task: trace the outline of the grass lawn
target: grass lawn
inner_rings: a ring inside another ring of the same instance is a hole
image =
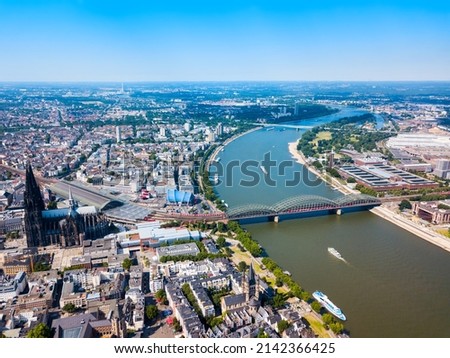
[[[236,246],[231,246],[230,248],[233,252],[232,260],[236,265],[241,261],[247,262],[245,263],[248,265],[250,265],[251,259],[250,254],[247,252],[243,252]]]
[[[315,315],[311,313],[307,313],[304,317],[308,322],[309,323],[311,328],[314,332],[317,335],[321,338],[332,338],[332,334],[330,334],[330,332],[324,328],[322,324],[323,324]]]
[[[317,133],[316,139],[319,140],[330,140],[332,137],[332,133],[329,131],[319,131],[321,132]]]
[[[436,231],[440,234],[441,234],[446,237],[450,238],[450,235],[448,229],[443,228],[441,229],[437,229]]]
[[[231,258],[235,265],[238,265],[239,262],[244,261],[248,265],[253,262],[253,267],[256,274],[261,277],[265,277],[267,281],[272,287],[276,287],[275,282],[276,281],[272,274],[267,270],[263,270],[259,264],[253,260],[252,262],[252,257],[248,251],[243,252],[236,246],[230,246],[230,248],[233,252],[233,256]],[[282,293],[286,293],[290,290],[283,286],[284,287],[277,287],[277,290]]]
[[[319,140],[330,140],[332,137],[332,133],[329,131],[319,131],[321,132],[317,133],[316,137],[312,142],[313,145],[317,146]]]
[[[359,136],[357,135],[351,135],[350,141],[354,143],[358,142],[359,140]]]

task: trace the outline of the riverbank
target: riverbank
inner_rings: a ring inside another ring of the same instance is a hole
[[[450,252],[450,239],[446,238],[435,232],[417,223],[413,222],[390,210],[382,206],[373,208],[369,211],[388,221],[402,228],[431,243],[449,252]]]
[[[301,152],[297,150],[297,142],[292,142],[288,144],[289,152],[294,159],[300,164],[304,166],[308,171],[318,177],[322,180],[327,183],[340,192],[345,195],[357,193],[355,191],[342,184],[335,178],[325,176],[324,174],[320,172],[313,166],[309,164],[304,156]]]
[[[446,238],[439,234],[408,219],[403,217],[384,207],[380,206],[381,207],[376,207],[370,210],[371,212],[388,221],[439,247],[449,252],[450,252],[450,239]],[[360,193],[341,184],[337,179],[333,178],[332,179],[331,183],[325,179],[322,173],[308,163],[302,153],[297,150],[297,142],[289,143],[289,151],[292,157],[299,163],[306,167],[310,172],[327,182],[346,196],[347,194]]]
[[[207,186],[212,188],[209,179],[203,177],[204,171],[209,172],[211,164],[221,159],[217,157],[220,152],[224,150],[224,147],[232,142],[238,138],[245,135],[257,130],[261,129],[261,127],[256,127],[244,132],[236,134],[222,143],[218,145],[210,155],[208,154],[205,162],[203,157],[201,164],[198,177],[198,181],[201,191],[205,193],[205,185],[204,180],[208,181]],[[228,206],[223,201],[221,202],[225,204],[219,204],[219,205],[211,200],[208,200],[205,195],[205,198],[209,206],[214,209],[214,211],[222,212],[227,211],[225,207],[220,208],[220,205]],[[211,150],[216,145],[214,145],[209,149]],[[212,192],[215,192],[214,188]]]
[[[206,168],[209,169],[210,164],[215,161],[218,154],[221,151],[229,144],[235,140],[241,137],[250,133],[258,130],[262,128],[263,127],[256,127],[241,133],[235,135],[228,139],[217,147],[209,158],[206,164]]]

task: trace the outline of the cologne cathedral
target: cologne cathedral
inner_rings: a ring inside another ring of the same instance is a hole
[[[82,245],[84,239],[92,240],[107,235],[109,226],[107,221],[102,216],[94,206],[85,206],[79,207],[73,198],[71,192],[69,192],[69,207],[65,208],[50,210],[45,210],[45,205],[39,187],[32,171],[31,164],[28,164],[26,170],[26,177],[24,198],[25,212],[24,224],[28,247],[37,247],[51,245],[59,245],[63,247],[77,246]]]

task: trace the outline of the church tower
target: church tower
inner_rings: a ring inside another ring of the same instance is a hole
[[[80,229],[82,229],[81,224],[81,219],[77,211],[77,204],[72,195],[71,189],[69,187],[69,209],[66,217],[60,221],[61,239],[61,246],[66,247],[80,245],[80,233],[81,235]]]
[[[48,244],[45,238],[42,215],[42,211],[45,210],[45,205],[42,197],[41,192],[33,173],[32,168],[30,163],[28,163],[26,168],[25,189],[24,195],[25,213],[24,223],[28,247],[44,246]]]
[[[246,296],[246,300],[248,301],[252,298],[256,299],[254,300],[259,300],[260,289],[259,286],[259,278],[255,275],[252,263],[250,263],[250,266],[247,274],[244,273],[242,280],[242,290],[243,292]]]

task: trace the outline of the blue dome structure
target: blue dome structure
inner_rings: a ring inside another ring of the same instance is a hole
[[[167,192],[167,196],[166,198],[168,203],[173,204],[192,205],[194,201],[194,196],[192,192],[186,191],[181,191],[173,189],[168,189]]]

